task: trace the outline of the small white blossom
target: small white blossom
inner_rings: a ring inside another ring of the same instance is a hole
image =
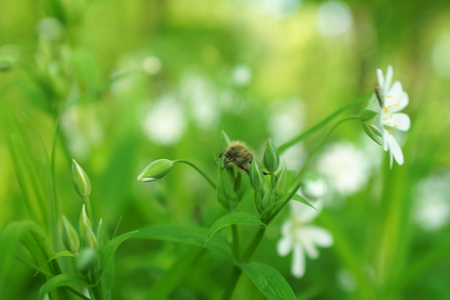
[[[349,142],[337,142],[327,147],[323,153],[319,156],[317,165],[318,171],[326,177],[331,191],[343,196],[349,196],[361,190],[367,183],[370,173],[370,159],[366,156],[364,152],[359,149],[353,144]]]
[[[282,224],[282,236],[277,245],[277,251],[280,256],[285,256],[292,251],[293,253],[293,258],[291,268],[293,276],[300,278],[305,274],[305,254],[309,256],[312,260],[318,258],[319,254],[317,247],[330,247],[333,243],[333,238],[329,231],[321,227],[309,224],[311,221],[317,217],[321,209],[321,201],[315,203],[317,209],[314,209],[299,202],[294,201],[290,201],[289,205],[291,214],[289,219]]]
[[[382,131],[383,148],[385,152],[389,150],[390,156],[390,166],[392,167],[394,157],[399,165],[404,164],[404,159],[402,151],[398,143],[392,134],[391,130],[392,128],[404,131],[410,130],[410,119],[408,115],[399,112],[408,105],[409,101],[408,94],[403,91],[401,83],[398,80],[391,85],[393,76],[393,70],[392,66],[388,66],[385,78],[381,69],[377,69],[377,73],[379,88],[379,93],[376,94],[379,99],[381,107],[380,120]]]

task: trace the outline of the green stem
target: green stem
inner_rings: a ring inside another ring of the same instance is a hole
[[[266,226],[261,226],[257,233],[248,247],[243,256],[242,261],[243,263],[248,262],[254,252],[258,246],[261,241],[266,229]],[[242,272],[242,271],[238,266],[234,266],[231,279],[228,285],[222,298],[222,300],[227,300],[231,298],[233,292]]]
[[[352,116],[343,119],[336,123],[330,130],[322,139],[310,155],[302,167],[296,175],[294,182],[298,182],[297,183],[287,198],[286,198],[281,206],[265,220],[265,224],[269,224],[278,213],[283,209],[296,193],[300,187],[302,182],[299,180],[302,174],[311,161],[314,156],[318,153],[323,144],[335,129],[341,124],[346,121],[358,119],[357,120],[361,119],[357,116]]]
[[[216,189],[216,186],[210,178],[200,169],[194,164],[186,160],[183,160],[179,159],[173,161],[174,164],[179,163],[183,163],[188,165],[195,169],[202,177],[214,188],[212,189]]]
[[[305,132],[296,137],[290,141],[287,142],[278,148],[278,150],[280,154],[282,153],[292,146],[308,137],[309,136],[322,128],[335,118],[337,116],[344,111],[352,107],[365,100],[373,94],[374,93],[369,93],[371,94],[360,97],[354,101],[343,107],[339,109],[335,112],[327,117],[319,123],[314,126]]]
[[[92,226],[94,229],[94,222],[93,215],[92,211],[91,204],[89,197],[89,196],[85,197],[84,196],[85,205],[86,203],[87,213],[90,220],[91,220]]]
[[[298,181],[300,177],[313,158],[318,152],[324,143],[337,127],[341,124],[347,121],[352,120],[360,120],[359,116],[351,116],[341,120],[336,123],[322,139],[309,156],[305,163],[304,163],[302,167],[296,175],[294,182]]]

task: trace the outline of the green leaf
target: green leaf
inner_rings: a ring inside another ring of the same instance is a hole
[[[202,227],[187,225],[177,225],[171,224],[169,225],[154,225],[140,229],[131,239],[142,239],[159,240],[173,242],[202,247],[212,250],[223,255],[232,260],[233,260],[233,256],[230,251],[231,247],[227,240],[222,237],[217,236],[217,237],[211,240],[206,243],[206,238],[208,231],[208,229]]]
[[[117,249],[120,245],[122,243],[133,235],[139,231],[133,231],[131,232],[125,233],[110,240],[101,250],[101,263],[102,267],[105,267],[109,262]]]
[[[316,209],[313,205],[304,198],[297,194],[296,194],[290,199],[293,200],[294,200],[302,203],[314,209]]]
[[[41,288],[39,292],[39,296],[42,300],[46,294],[55,289],[59,287],[67,286],[70,287],[75,287],[86,286],[89,284],[79,276],[70,274],[61,274],[56,276],[55,276],[48,280]]]
[[[258,218],[252,214],[247,212],[232,212],[223,216],[214,222],[210,228],[207,235],[207,240],[209,240],[216,232],[225,227],[235,224],[259,225],[264,225],[264,223]]]
[[[250,278],[256,286],[263,294],[268,300],[290,300],[288,299],[296,300],[296,296],[287,282],[283,276],[276,270],[270,266],[266,264],[254,262],[243,264],[238,265]]]

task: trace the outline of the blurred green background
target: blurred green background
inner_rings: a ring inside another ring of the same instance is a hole
[[[56,191],[60,211],[74,223],[78,220],[82,201],[74,191],[71,180],[71,161],[74,157],[91,178],[94,216],[102,217],[111,235],[121,216],[120,233],[153,224],[192,224],[208,226],[223,212],[215,199],[215,193],[199,175],[186,166],[178,166],[163,180],[150,184],[137,183],[136,177],[147,164],[158,158],[186,159],[196,163],[209,175],[215,178],[216,166],[214,161],[221,150],[221,129],[233,139],[245,141],[260,158],[268,136],[279,146],[356,98],[371,93],[376,80],[376,68],[394,67],[394,80],[400,80],[411,101],[405,111],[412,120],[411,130],[400,138],[406,163],[389,170],[388,156],[376,144],[366,140],[360,125],[345,123],[331,137],[328,145],[308,169],[326,173],[330,188],[324,215],[316,221],[332,232],[336,241],[332,248],[322,249],[319,260],[308,260],[305,278],[297,279],[290,275],[290,257],[279,257],[275,251],[284,214],[271,228],[255,256],[256,260],[268,262],[284,275],[300,299],[448,299],[450,295],[450,192],[450,164],[448,131],[450,123],[450,1],[309,1],[305,0],[189,1],[0,0],[0,135],[0,228],[12,221],[32,218],[24,200],[23,185],[40,184],[45,200],[49,197],[49,163],[54,158]],[[185,247],[156,241],[127,241],[118,249],[113,299],[145,299],[149,289],[177,259]],[[231,265],[223,258],[208,252],[171,294],[171,299],[219,299]],[[31,269],[12,259],[5,272],[8,283],[3,299],[35,299],[42,281]],[[297,171],[326,130],[308,139],[285,156],[289,166]],[[234,295],[235,299],[259,299],[263,297],[247,277],[242,276]],[[341,144],[362,157],[356,166],[338,155],[325,160]],[[18,172],[12,157],[34,166],[26,174]],[[8,139],[21,141],[23,152],[8,146]],[[334,169],[345,183],[332,182]],[[339,166],[331,166],[342,158]]]

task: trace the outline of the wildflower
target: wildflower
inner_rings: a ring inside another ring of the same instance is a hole
[[[318,159],[318,163],[317,167],[319,172],[325,176],[330,186],[330,190],[342,196],[349,196],[361,190],[366,184],[369,178],[370,172],[370,159],[359,149],[353,144],[349,142],[337,142],[327,147]]]
[[[282,236],[277,245],[277,251],[280,256],[285,256],[292,251],[293,253],[293,259],[291,269],[292,274],[297,278],[301,278],[305,272],[305,252],[311,259],[315,259],[320,255],[316,247],[330,247],[333,243],[333,236],[325,229],[314,225],[308,224],[320,214],[321,202],[317,202],[316,205],[317,209],[314,209],[301,203],[294,201],[289,202],[291,214],[289,219],[285,221],[282,227]]]
[[[403,91],[401,83],[398,80],[391,85],[393,74],[393,70],[392,66],[388,66],[385,78],[382,71],[378,68],[377,71],[379,90],[376,94],[381,106],[381,111],[380,116],[382,132],[383,149],[390,152],[390,166],[392,167],[394,157],[399,165],[404,164],[404,159],[402,151],[397,141],[393,136],[390,128],[406,131],[410,129],[410,119],[408,115],[399,112],[408,105],[409,101],[408,94]]]

